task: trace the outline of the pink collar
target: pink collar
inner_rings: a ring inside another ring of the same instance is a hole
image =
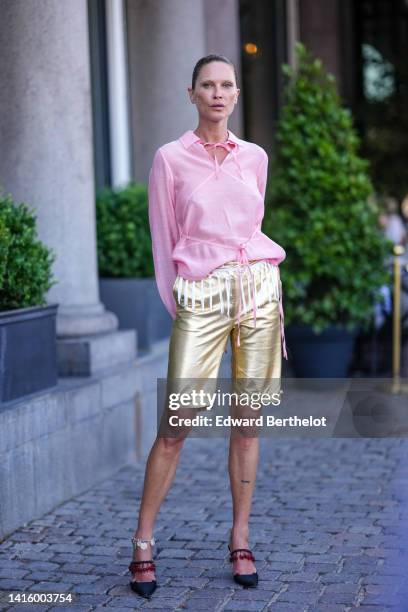
[[[201,138],[195,134],[193,130],[187,130],[179,139],[185,148],[189,148],[192,144],[201,140]],[[238,145],[242,145],[242,140],[237,137],[228,129],[228,138],[225,144],[229,141]],[[214,144],[216,143],[211,143]]]

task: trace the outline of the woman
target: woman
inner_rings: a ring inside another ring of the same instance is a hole
[[[278,265],[285,257],[285,251],[261,232],[269,156],[260,146],[240,139],[227,129],[228,116],[233,112],[239,96],[234,65],[224,56],[210,55],[198,60],[193,72],[192,85],[188,90],[191,102],[196,105],[199,117],[197,129],[187,131],[178,139],[162,146],[156,151],[149,177],[149,213],[156,281],[161,298],[174,320],[170,342],[167,380],[217,379],[219,366],[227,341],[232,339],[232,379],[281,380],[281,341],[287,359],[283,328],[282,290]],[[148,598],[156,588],[155,565],[152,560],[153,533],[156,516],[173,480],[185,436],[164,435],[157,436],[148,458],[137,529],[133,538],[133,560],[128,567],[132,574],[131,589]],[[229,471],[233,504],[233,520],[229,544],[234,580],[245,587],[257,585],[258,577],[248,542],[249,531],[248,524],[258,459],[258,438],[239,435],[230,438]]]

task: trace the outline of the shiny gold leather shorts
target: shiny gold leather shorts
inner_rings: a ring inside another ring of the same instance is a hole
[[[180,392],[189,388],[193,379],[206,379],[212,389],[212,381],[218,377],[221,360],[230,338],[232,348],[231,377],[233,381],[257,379],[262,389],[280,388],[281,368],[281,350],[283,326],[281,304],[282,287],[278,267],[265,260],[251,260],[243,269],[241,264],[235,261],[228,262],[217,268],[202,280],[193,281],[177,276],[173,286],[173,295],[178,305],[170,339],[167,378],[178,382]],[[254,324],[254,304],[256,309],[256,328]]]

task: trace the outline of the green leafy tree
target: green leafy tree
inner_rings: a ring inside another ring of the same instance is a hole
[[[285,64],[282,68],[286,79],[284,106],[278,124],[276,138],[276,154],[271,165],[271,179],[268,185],[264,231],[284,247],[287,256],[281,267],[285,293],[285,322],[309,324],[316,333],[333,324],[339,324],[350,330],[359,324],[365,330],[371,321],[374,300],[382,301],[378,289],[390,280],[384,263],[391,252],[391,244],[383,237],[378,222],[378,211],[373,199],[373,189],[368,172],[368,162],[358,155],[359,142],[349,110],[343,107],[336,90],[334,77],[326,73],[319,59],[313,59],[302,43],[296,46],[297,70]]]
[[[57,283],[52,274],[52,266],[56,256],[52,249],[43,244],[37,237],[35,212],[28,207],[26,203],[15,204],[10,194],[5,195],[0,192],[0,310],[2,311],[46,305],[45,295],[50,288]]]
[[[154,277],[154,269],[148,213],[148,197],[146,184],[130,183],[125,188],[105,188],[97,195],[96,204],[98,264],[100,276],[111,278]]]

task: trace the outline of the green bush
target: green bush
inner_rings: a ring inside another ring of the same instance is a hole
[[[46,305],[45,296],[47,292],[57,281],[53,279],[52,270],[52,265],[55,260],[55,253],[37,239],[35,212],[28,207],[25,203],[15,204],[10,194],[0,194],[0,310],[4,311],[29,307]]]
[[[118,278],[147,277],[154,276],[154,270],[148,213],[148,201],[147,188],[144,184],[130,183],[126,187],[117,189],[106,188],[97,194],[96,203],[97,227],[97,240],[99,275],[103,277]]]
[[[378,289],[390,280],[384,264],[391,251],[391,244],[382,235],[378,221],[378,211],[374,203],[372,186],[368,172],[368,162],[358,156],[359,139],[354,129],[351,113],[343,107],[336,90],[334,77],[324,71],[321,61],[312,57],[302,44],[298,42],[296,49],[298,67],[296,71],[284,63],[283,70],[286,80],[284,105],[278,124],[276,138],[276,153],[271,166],[271,179],[268,184],[264,231],[284,247],[288,256],[281,266],[285,297],[285,322],[310,324],[317,333],[335,323],[350,329],[356,326],[367,329],[372,319],[374,300],[382,301]]]

